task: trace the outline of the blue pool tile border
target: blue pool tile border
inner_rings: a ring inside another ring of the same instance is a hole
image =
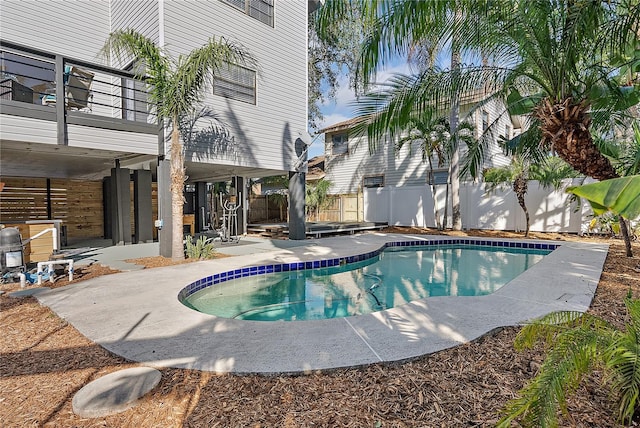
[[[453,245],[461,245],[473,247],[480,247],[487,246],[523,249],[554,250],[561,244],[490,240],[455,238],[448,239],[439,239],[398,241],[388,242],[378,249],[367,253],[351,256],[313,261],[254,266],[245,267],[215,274],[205,277],[186,286],[178,293],[178,299],[182,302],[191,295],[205,288],[228,281],[249,276],[264,275],[270,273],[278,273],[337,266],[363,261],[377,256],[387,248],[398,247]]]

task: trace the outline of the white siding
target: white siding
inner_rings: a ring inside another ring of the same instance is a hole
[[[9,141],[19,141],[44,144],[57,144],[57,126],[56,122],[16,116],[8,115],[0,115],[1,139]]]
[[[68,125],[68,142],[70,147],[77,147],[133,153],[156,155],[158,154],[158,140],[156,135],[144,134],[122,131],[118,131],[78,125]]]
[[[165,6],[165,42],[172,56],[187,53],[194,48],[201,46],[212,36],[221,36],[241,42],[257,60],[260,68],[257,79],[257,103],[254,105],[213,95],[212,88],[207,88],[205,102],[221,116],[234,137],[234,155],[209,156],[206,149],[201,150],[199,155],[194,155],[190,158],[202,162],[248,165],[263,168],[291,170],[294,159],[294,143],[299,134],[306,132],[306,88],[307,84],[306,77],[306,2],[290,1],[275,1],[275,27],[271,27],[220,1],[199,2],[185,1],[166,1]]]
[[[111,31],[130,29],[134,29],[157,43],[159,42],[159,31],[158,0],[138,0],[134,1],[128,0],[111,0]]]
[[[83,60],[97,62],[97,55],[104,43],[109,32],[109,2],[105,1],[59,0],[1,0],[0,5],[0,38],[27,46]]]
[[[325,151],[327,155],[326,168],[326,179],[334,183],[330,191],[333,194],[355,193],[361,185],[363,176],[384,174],[384,187],[426,186],[429,167],[429,161],[422,159],[422,151],[419,143],[406,144],[396,152],[394,144],[388,141],[381,143],[375,153],[370,154],[366,137],[355,139],[350,137],[349,144],[349,153],[341,156],[331,156],[331,140],[333,135],[348,132],[344,130],[325,134]],[[493,144],[490,144],[485,155],[484,167],[500,166],[509,164],[509,158],[503,155],[501,147],[497,143],[498,139],[504,135],[505,124],[509,124],[515,134],[520,130],[514,129],[510,117],[505,113],[503,103],[498,100],[492,100],[475,112],[469,114],[470,106],[464,106],[461,112],[460,120],[469,122],[476,127],[476,139],[482,134],[482,109],[486,110],[489,114],[489,121],[494,122]],[[449,164],[438,165],[437,157],[433,156],[432,163],[434,170],[447,169]],[[460,148],[461,162],[466,154],[466,147],[463,143]]]
[[[424,186],[427,182],[427,174],[429,170],[429,162],[422,160],[422,150],[419,143],[414,143],[410,145],[406,143],[401,149],[397,151],[391,146],[388,158],[387,169],[385,177],[385,185],[396,186]],[[433,163],[433,168],[438,169],[437,159],[434,156]]]
[[[380,146],[379,150],[370,155],[368,144],[366,138],[357,138],[349,137],[348,144],[348,153],[342,155],[332,156],[330,150],[331,134],[327,135],[328,146],[327,155],[325,163],[325,179],[333,183],[328,193],[335,194],[344,194],[357,193],[362,183],[362,179],[364,176],[384,174],[387,169],[388,148],[384,145]],[[387,184],[385,175],[385,187]]]
[[[506,107],[504,103],[497,99],[491,99],[472,113],[471,117],[463,118],[474,125],[476,130],[476,138],[480,138],[482,134],[483,128],[482,112],[486,111],[488,115],[491,139],[496,143],[489,146],[489,150],[485,155],[484,168],[509,165],[510,159],[504,155],[502,149],[497,143],[501,138],[505,136],[505,126],[509,125],[514,136],[514,128],[509,115],[506,111]],[[460,152],[466,153],[464,146]]]

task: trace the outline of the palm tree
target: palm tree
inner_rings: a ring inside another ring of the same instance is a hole
[[[532,163],[531,160],[516,154],[517,155],[513,155],[511,164],[507,166],[490,168],[482,172],[485,183],[487,183],[487,191],[491,192],[505,184],[509,184],[516,195],[519,204],[525,215],[525,237],[528,237],[530,226],[530,218],[528,209],[525,200],[526,193],[528,192],[528,181],[533,180],[538,181],[541,186],[546,189],[553,188],[557,191],[562,185],[562,179],[576,176],[575,171],[567,164],[557,157],[547,158],[537,163]]]
[[[515,64],[502,70],[492,69],[495,75],[500,76],[510,104],[522,112],[529,113],[539,126],[542,147],[556,153],[576,170],[599,181],[619,177],[612,163],[599,149],[592,138],[593,120],[599,121],[638,102],[637,92],[634,97],[623,93],[612,77],[638,58],[623,58],[630,46],[637,43],[638,21],[640,17],[640,4],[634,0],[623,0],[615,4],[600,1],[578,2],[571,0],[536,0],[529,2],[508,1],[506,6],[490,12],[496,29],[488,39],[489,44],[505,64]],[[621,218],[620,225],[627,247],[627,256],[632,254],[626,223]]]
[[[407,130],[397,141],[395,145],[395,150],[397,154],[405,145],[408,145],[410,155],[413,144],[419,144],[422,155],[422,160],[428,162],[430,177],[433,173],[433,158],[436,157],[439,167],[441,167],[446,163],[450,163],[451,157],[455,143],[455,139],[452,133],[449,119],[445,117],[439,117],[434,119],[428,115],[421,118],[417,118],[409,123]],[[461,122],[457,128],[457,141],[464,142],[468,145],[472,145],[474,128],[469,122]],[[447,216],[447,206],[445,202],[445,210],[442,224],[440,221],[439,211],[437,203],[436,188],[435,182],[431,181],[431,190],[434,203],[434,214],[436,226],[439,230],[446,228]],[[448,193],[448,182],[447,184],[447,195]]]
[[[314,214],[317,222],[318,219],[319,211],[327,202],[328,198],[328,192],[332,184],[329,180],[321,179],[314,183],[306,185],[305,204],[307,208],[307,215],[310,216]]]
[[[138,72],[148,85],[148,96],[151,102],[156,105],[158,115],[171,130],[170,165],[172,203],[172,259],[184,259],[184,251],[182,231],[183,227],[184,184],[186,180],[184,162],[184,150],[180,135],[180,121],[193,111],[196,105],[201,102],[205,85],[212,80],[216,71],[230,64],[256,65],[245,48],[222,37],[217,39],[213,37],[203,46],[173,60],[158,46],[150,39],[131,29],[115,31],[110,34],[102,50],[107,57],[113,54],[118,60],[135,59],[141,65]]]
[[[285,174],[280,176],[271,176],[262,178],[261,182],[264,184],[275,188],[276,190],[266,197],[276,204],[279,209],[279,220],[282,221],[286,220],[284,212],[288,204],[288,196],[289,178]],[[268,202],[267,205],[267,219],[268,217]]]
[[[454,46],[479,49],[487,53],[490,60],[479,66],[452,67],[447,70],[426,70],[411,81],[388,104],[380,106],[373,125],[380,131],[372,135],[378,138],[386,132],[403,129],[412,116],[450,105],[453,116],[459,94],[485,91],[487,99],[500,97],[509,107],[503,114],[527,114],[539,138],[529,138],[529,142],[556,153],[576,170],[590,177],[602,180],[619,176],[612,164],[598,149],[591,136],[593,125],[616,112],[638,103],[637,87],[623,93],[612,77],[638,61],[636,48],[640,6],[637,0],[621,0],[615,3],[605,1],[533,0],[477,1],[468,9],[469,3],[461,0],[449,2],[391,2],[377,32],[373,34],[363,57],[363,74],[367,75],[382,58],[389,58],[389,52],[398,52],[409,45],[430,38],[433,33],[423,26],[441,27],[431,22],[434,15],[452,29],[456,28]],[[446,5],[447,13],[429,8],[431,4]],[[622,233],[628,243],[627,225],[621,222]],[[452,170],[452,181],[457,178]],[[469,20],[476,18],[473,26]],[[458,21],[466,24],[457,26]]]
[[[421,2],[391,1],[360,8],[377,14],[377,19],[369,31],[361,50],[359,71],[364,82],[369,82],[379,66],[393,59],[397,54],[410,55],[421,47],[428,46],[427,61],[418,68],[424,71],[432,68],[436,51],[450,50],[450,67],[448,71],[456,80],[460,76],[462,52],[476,46],[472,38],[463,37],[468,28],[473,28],[480,17],[485,6],[482,2],[467,0],[442,0]],[[460,120],[460,99],[462,92],[456,87],[448,87],[452,89],[437,103],[429,102],[424,96],[407,102],[400,110],[392,110],[396,120],[390,120],[375,115],[368,127],[369,141],[375,143],[387,131],[402,131],[411,120],[411,109],[417,109],[419,117],[426,109],[437,109],[439,115],[446,111],[449,111],[449,123],[452,139],[452,148],[449,164],[452,193],[452,217],[454,230],[460,230],[462,225],[459,190],[461,176],[458,131]],[[439,89],[433,93],[442,93]]]
[[[640,300],[628,297],[624,300],[629,316],[629,322],[623,330],[595,316],[578,312],[556,312],[548,315],[523,328],[516,339],[516,347],[520,349],[530,347],[538,340],[543,340],[550,348],[546,357],[535,378],[520,391],[519,397],[511,401],[503,411],[504,416],[498,424],[499,428],[511,427],[514,420],[520,420],[523,427],[558,427],[557,414],[559,409],[566,414],[566,396],[575,392],[584,376],[594,370],[603,370],[605,374],[603,383],[617,400],[618,408],[618,420],[622,423],[629,423],[640,408]]]

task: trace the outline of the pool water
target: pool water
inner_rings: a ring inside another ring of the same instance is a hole
[[[198,311],[220,317],[264,321],[289,321],[326,319],[366,314],[402,305],[415,300],[436,296],[479,296],[493,293],[539,261],[552,250],[529,249],[488,246],[470,246],[453,244],[435,246],[395,247],[387,248],[378,255],[363,261],[337,266],[251,276],[227,281],[205,288],[190,295],[183,300],[184,304]]]

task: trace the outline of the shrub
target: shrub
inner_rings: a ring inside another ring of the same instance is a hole
[[[196,259],[209,259],[213,257],[216,251],[214,247],[213,239],[202,236],[195,241],[195,244],[192,236],[187,236],[186,243],[185,254],[187,258]]]
[[[550,314],[523,328],[516,339],[516,348],[529,347],[541,338],[548,346],[548,354],[536,377],[521,390],[518,398],[511,401],[503,411],[504,418],[497,424],[500,428],[512,426],[512,421],[519,420],[524,427],[558,427],[557,417],[558,409],[567,414],[566,397],[575,392],[583,376],[594,370],[604,370],[604,386],[610,390],[618,405],[617,418],[622,423],[630,423],[640,407],[640,301],[627,296],[625,302],[630,320],[624,329],[620,329],[602,319],[589,314],[584,314],[577,312],[558,312]]]

